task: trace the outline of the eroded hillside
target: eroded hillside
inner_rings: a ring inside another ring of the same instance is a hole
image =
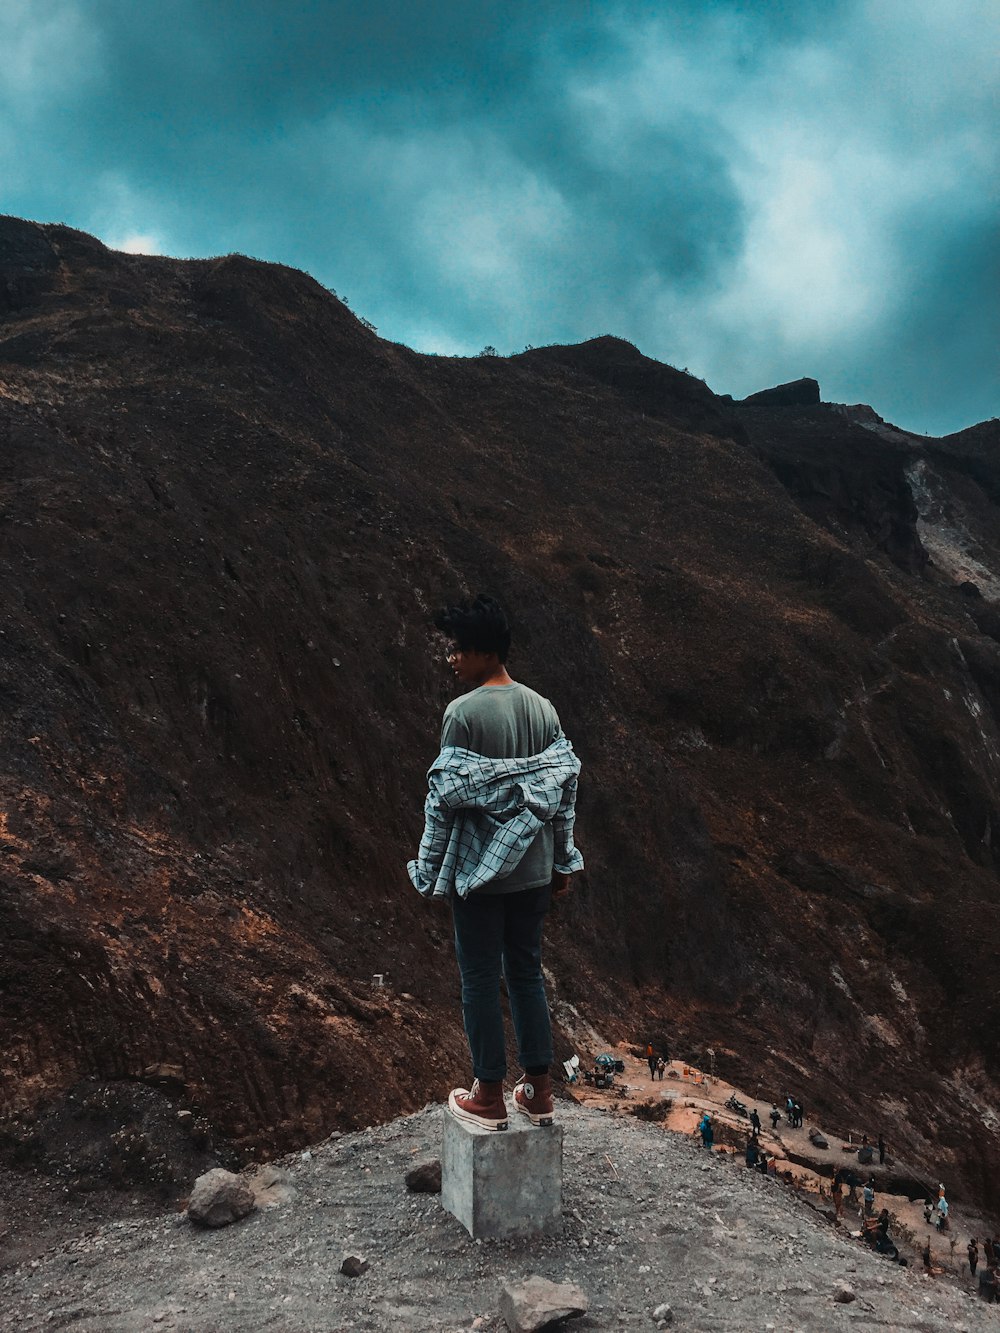
[[[284,1147],[439,1099],[466,1065],[447,917],[417,899],[402,868],[419,835],[423,780],[450,685],[428,631],[428,611],[465,590],[490,589],[510,605],[518,639],[511,671],[553,699],[585,765],[577,831],[589,865],[584,884],[553,923],[548,958],[560,999],[618,1037],[665,1031],[680,1048],[711,1046],[734,1076],[765,1070],[843,1128],[874,1125],[996,1207],[1000,796],[1000,432],[995,421],[940,441],[886,433],[821,403],[731,403],[617,339],[472,360],[423,356],[383,341],[305,274],[236,257],[186,262],[118,254],[67,228],[0,222],[0,375],[3,763],[0,922],[1,1109],[31,1109],[85,1075],[136,1077],[150,1064],[177,1066],[191,1097],[236,1145]]]

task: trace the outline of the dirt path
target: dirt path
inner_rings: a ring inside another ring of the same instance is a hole
[[[639,1104],[655,1109],[659,1126],[667,1132],[695,1139],[702,1114],[709,1111],[716,1128],[716,1151],[733,1152],[740,1158],[750,1130],[749,1121],[724,1105],[732,1094],[749,1109],[756,1107],[763,1123],[759,1143],[775,1160],[776,1172],[826,1211],[833,1212],[830,1184],[833,1171],[847,1165],[863,1181],[871,1171],[888,1187],[876,1191],[874,1214],[887,1207],[893,1215],[893,1239],[909,1262],[919,1264],[925,1240],[930,1236],[933,1265],[937,1270],[968,1277],[966,1249],[970,1236],[981,1238],[994,1230],[980,1214],[961,1207],[952,1207],[948,1232],[940,1233],[924,1221],[923,1198],[902,1190],[916,1179],[926,1177],[931,1195],[936,1200],[936,1176],[899,1160],[888,1166],[862,1166],[857,1159],[857,1144],[845,1144],[835,1135],[823,1133],[830,1147],[818,1149],[807,1137],[812,1126],[823,1132],[821,1125],[806,1116],[802,1128],[792,1128],[784,1117],[773,1130],[768,1116],[772,1103],[783,1111],[783,1097],[755,1098],[740,1088],[678,1059],[669,1063],[663,1079],[651,1080],[646,1060],[637,1058],[622,1043],[610,1051],[625,1064],[625,1073],[616,1077],[617,1089],[596,1089],[582,1081],[572,1087],[572,1095],[579,1103],[616,1114],[633,1113]],[[861,1225],[860,1211],[848,1206],[846,1191],[842,1222],[847,1230],[857,1232]]]

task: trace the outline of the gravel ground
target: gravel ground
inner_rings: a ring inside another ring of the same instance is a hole
[[[730,1157],[707,1154],[692,1141],[619,1113],[560,1102],[565,1131],[563,1235],[555,1239],[474,1243],[434,1196],[407,1194],[402,1177],[413,1164],[439,1155],[442,1109],[438,1107],[356,1134],[341,1136],[278,1163],[285,1175],[284,1199],[221,1231],[198,1231],[179,1213],[128,1215],[104,1222],[68,1210],[30,1237],[18,1218],[30,1219],[47,1198],[20,1181],[30,1207],[20,1209],[16,1178],[7,1178],[3,1193],[6,1263],[0,1262],[0,1329],[71,1328],[88,1333],[122,1333],[154,1329],[240,1331],[270,1329],[331,1333],[337,1330],[479,1330],[500,1333],[505,1327],[498,1313],[501,1284],[533,1274],[579,1283],[590,1296],[590,1313],[569,1326],[581,1331],[653,1329],[652,1309],[665,1302],[672,1306],[675,1328],[706,1331],[879,1329],[936,1332],[1000,1328],[1000,1307],[986,1307],[973,1294],[970,1279],[927,1278],[915,1267],[902,1269],[835,1232],[827,1220],[781,1181],[749,1172]],[[370,1260],[370,1269],[356,1280],[339,1273],[341,1259],[352,1252]],[[850,1304],[835,1304],[834,1293],[847,1283],[857,1295]]]

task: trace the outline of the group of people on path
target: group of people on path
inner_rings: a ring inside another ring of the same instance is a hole
[[[745,1160],[748,1169],[755,1169],[766,1175],[774,1158],[761,1146],[759,1138],[762,1127],[762,1123],[757,1109],[753,1107],[749,1113],[751,1132],[748,1138],[745,1153]],[[776,1122],[772,1117],[772,1128],[776,1127]]]
[[[662,1044],[661,1053],[657,1053],[651,1041],[646,1047],[645,1057],[649,1066],[651,1081],[656,1079],[663,1080],[666,1066],[670,1059],[669,1052],[665,1043]]]
[[[746,1164],[748,1168],[757,1170],[766,1175],[774,1159],[772,1155],[766,1152],[759,1144],[758,1133],[760,1126],[759,1116],[757,1119],[756,1128],[748,1138],[745,1155]],[[714,1129],[711,1114],[705,1111],[697,1127],[703,1147],[711,1151],[714,1144]]]
[[[878,1151],[879,1164],[883,1166],[886,1162],[887,1146],[883,1135],[880,1131],[876,1145],[871,1145],[867,1134],[863,1134],[861,1145],[858,1151],[858,1160],[863,1164],[867,1165],[873,1162],[875,1152]]]
[[[797,1098],[787,1095],[785,1101],[785,1113],[790,1127],[795,1128],[801,1128],[803,1123],[803,1108],[801,1103]],[[777,1107],[772,1106],[772,1118]],[[776,1124],[776,1121],[772,1120],[772,1124]]]
[[[979,1295],[989,1303],[1000,1303],[1000,1233],[991,1239],[988,1234],[983,1240],[982,1255],[982,1269],[979,1274]],[[980,1263],[979,1245],[977,1238],[971,1238],[967,1248],[970,1275],[975,1279]]]
[[[856,1210],[864,1217],[870,1218],[874,1213],[875,1191],[875,1180],[872,1175],[864,1186],[862,1200],[859,1204],[857,1189],[861,1180],[850,1167],[842,1166],[835,1171],[831,1187],[831,1195],[835,1211],[835,1216],[839,1220],[843,1215],[845,1201],[844,1194],[847,1189],[847,1205]]]
[[[979,1269],[979,1295],[989,1303],[1000,1303],[1000,1233],[993,1237],[985,1236],[982,1247],[982,1267],[980,1271],[980,1251],[978,1239],[974,1237],[969,1240],[967,1248],[969,1274],[974,1280]],[[874,1210],[875,1192],[875,1179],[872,1175],[862,1191],[862,1237],[878,1251],[898,1260],[899,1251],[889,1238],[890,1213],[886,1207],[882,1209],[876,1222],[871,1221]],[[947,1230],[950,1209],[943,1182],[938,1188],[937,1203],[927,1200],[924,1206],[925,1219],[929,1225],[936,1212],[938,1232]],[[852,1174],[843,1167],[834,1177],[833,1194],[838,1219],[843,1209],[843,1180]],[[931,1238],[929,1234],[922,1252],[924,1268],[929,1273],[933,1272]]]
[[[870,1174],[858,1197],[860,1178],[850,1167],[842,1166],[834,1172],[831,1193],[837,1220],[843,1217],[846,1190],[848,1206],[859,1212],[862,1238],[877,1252],[896,1262],[906,1263],[890,1235],[892,1216],[886,1206],[875,1216],[876,1178]],[[991,1239],[987,1236],[982,1246],[983,1264],[979,1280],[979,1293],[985,1300],[1000,1303],[1000,1234]],[[761,1119],[755,1107],[749,1113],[751,1128],[745,1148],[746,1168],[767,1174],[774,1160],[760,1145]],[[936,1211],[938,1231],[948,1230],[949,1207],[945,1187],[941,1183],[936,1204],[928,1201],[925,1206],[925,1218],[929,1224]],[[702,1145],[710,1151],[714,1145],[714,1128],[711,1114],[705,1110],[697,1126]],[[968,1244],[969,1272],[975,1278],[980,1262],[979,1241],[974,1237]],[[797,1099],[787,1098],[793,1109],[787,1113],[791,1127],[801,1127],[803,1110]],[[885,1162],[886,1148],[884,1137],[879,1133],[877,1144],[880,1164]],[[925,1266],[931,1272],[930,1236],[922,1253]],[[874,1154],[864,1135],[858,1158],[868,1147],[867,1160],[871,1161]],[[776,1128],[782,1114],[772,1105],[771,1116],[772,1128]]]

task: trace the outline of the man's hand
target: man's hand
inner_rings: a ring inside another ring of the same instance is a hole
[[[559,899],[567,897],[572,892],[572,877],[568,874],[557,872],[553,874],[552,884],[553,890],[553,897]]]

